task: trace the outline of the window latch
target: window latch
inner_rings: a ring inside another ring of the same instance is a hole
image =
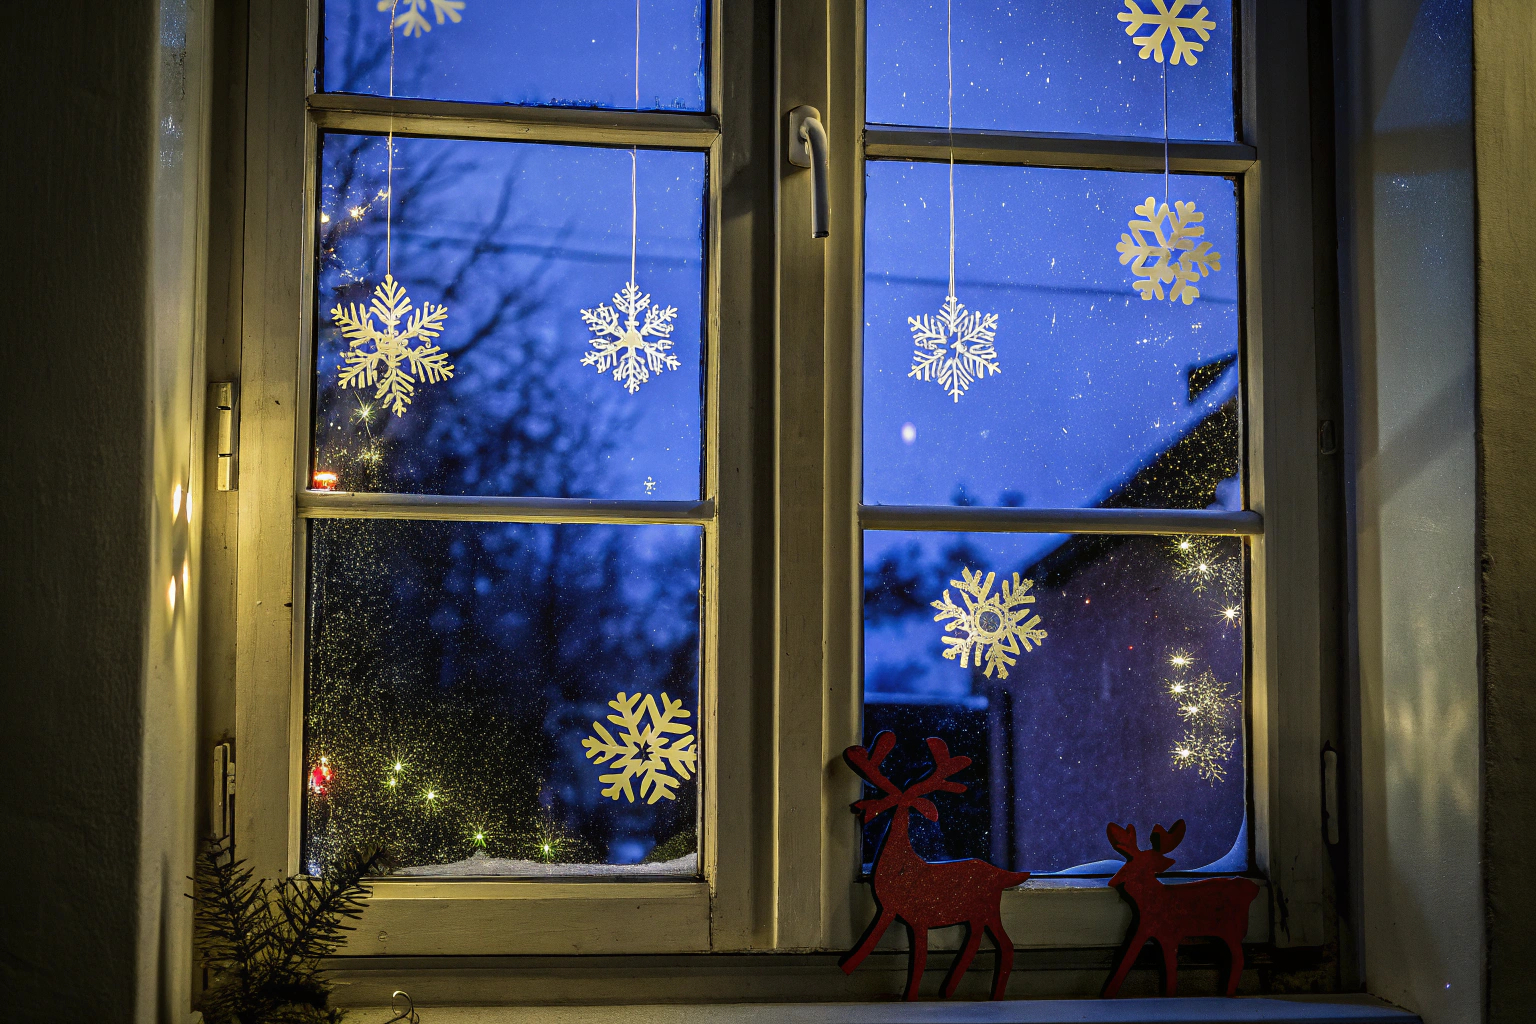
[[[826,238],[829,234],[828,140],[817,108],[803,104],[789,111],[788,159],[793,166],[812,169],[812,234],[814,238]]]
[[[213,747],[212,775],[210,793],[210,831],[215,838],[225,839],[232,835],[234,829],[235,767],[232,743],[222,742]]]
[[[229,491],[237,489],[235,470],[235,386],[233,382],[217,382],[212,384],[211,405],[216,416],[217,438],[216,456],[217,460],[216,489],[220,491]]]

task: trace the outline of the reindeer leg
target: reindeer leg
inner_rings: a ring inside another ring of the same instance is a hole
[[[1149,932],[1138,930],[1125,948],[1116,970],[1104,987],[1102,995],[1106,998],[1115,997],[1142,949],[1150,937]]]
[[[966,923],[967,935],[965,944],[953,963],[947,977],[942,990],[943,997],[948,998],[954,994],[961,980],[971,964],[978,951],[985,925],[980,926],[976,923]]]
[[[895,919],[895,913],[882,910],[878,917],[874,919],[858,945],[840,960],[840,965],[845,974],[851,974],[863,961],[876,946],[889,926]]]
[[[909,978],[905,996],[906,1001],[917,1001],[920,981],[925,970],[927,954],[928,932],[926,927],[920,929],[914,926],[909,926],[911,953],[909,963]]]
[[[998,1000],[1004,997],[1014,959],[1014,946],[1002,925],[1000,915],[988,921],[986,927],[992,934],[997,950],[997,960],[992,984],[991,999]]]
[[[1244,963],[1244,957],[1240,939],[1228,938],[1227,943],[1229,954],[1229,973],[1227,981],[1227,996],[1236,996]]]
[[[1178,943],[1177,939],[1168,939],[1159,937],[1158,943],[1162,950],[1164,962],[1164,995],[1171,997],[1176,995],[1177,989],[1177,957]]]

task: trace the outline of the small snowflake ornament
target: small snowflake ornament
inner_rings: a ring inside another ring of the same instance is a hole
[[[1159,207],[1151,196],[1144,203],[1135,207],[1135,211],[1142,219],[1129,220],[1130,235],[1123,233],[1117,247],[1122,265],[1131,264],[1135,281],[1132,286],[1146,300],[1165,298],[1164,285],[1169,285],[1165,296],[1170,300],[1191,304],[1200,294],[1196,283],[1211,272],[1220,270],[1221,254],[1212,250],[1210,242],[1196,241],[1204,236],[1203,214],[1196,211],[1196,203],[1176,201],[1172,213],[1166,202]]]
[[[632,280],[613,296],[614,307],[602,304],[594,310],[582,309],[582,317],[595,336],[589,340],[594,350],[583,356],[582,365],[594,365],[600,373],[613,369],[613,380],[622,382],[629,394],[635,394],[653,373],[681,367],[678,358],[669,352],[673,345],[670,337],[677,308],[652,305],[650,294],[642,294]]]
[[[431,25],[424,15],[430,1],[438,25],[444,24],[445,17],[458,24],[462,19],[460,13],[465,7],[465,0],[378,0],[377,9],[382,12],[388,11],[395,12],[392,26],[402,28],[406,37],[420,37],[431,30]]]
[[[973,382],[987,375],[1000,373],[994,341],[998,317],[996,313],[969,312],[953,294],[947,296],[938,316],[908,317],[914,345],[913,362],[908,376],[924,381],[937,381],[957,403]]]
[[[370,308],[358,303],[334,307],[331,316],[350,346],[342,355],[339,388],[375,386],[375,396],[400,417],[411,402],[417,382],[436,383],[452,378],[454,369],[446,353],[431,341],[441,333],[447,314],[446,306],[425,303],[415,312],[405,289],[389,274],[376,289]],[[373,316],[378,316],[382,327],[374,326]]]
[[[680,720],[690,717],[681,700],[671,701],[663,691],[659,705],[653,696],[620,692],[608,705],[616,712],[607,716],[607,721],[619,727],[617,737],[598,721],[591,724],[596,736],[583,739],[586,757],[598,765],[606,765],[613,771],[598,777],[605,785],[601,795],[617,801],[621,796],[632,803],[636,801],[632,780],[639,779],[639,796],[651,805],[662,799],[675,799],[678,786],[696,772],[698,752],[695,737],[688,725]]]
[[[969,667],[973,653],[978,667],[985,661],[985,675],[990,678],[995,670],[1000,679],[1007,679],[1009,667],[1017,663],[1016,655],[1029,652],[1047,637],[1047,631],[1037,628],[1042,620],[1028,607],[1037,599],[1028,593],[1034,582],[1013,573],[1011,586],[1005,579],[998,594],[991,593],[996,574],[989,572],[984,580],[979,570],[973,573],[968,567],[962,567],[962,579],[949,582],[960,591],[964,606],[955,604],[946,588],[941,601],[930,602],[937,611],[934,622],[946,621],[945,633],[958,632],[958,636],[945,635],[942,640],[947,647],[942,656],[950,660],[959,659],[962,667]]]
[[[1196,0],[1171,0],[1171,7],[1168,0],[1149,0],[1157,9],[1152,12],[1143,12],[1135,0],[1125,0],[1127,10],[1119,13],[1116,18],[1127,25],[1125,32],[1140,49],[1139,56],[1142,60],[1152,56],[1159,64],[1164,61],[1163,43],[1165,36],[1171,35],[1173,44],[1170,64],[1176,65],[1183,61],[1189,65],[1197,64],[1196,54],[1203,49],[1203,41],[1209,41],[1211,30],[1217,26],[1208,16],[1208,9],[1202,6],[1194,15],[1180,15],[1184,9],[1193,5]],[[1156,30],[1147,35],[1137,36],[1135,32],[1154,25]],[[1183,35],[1186,30],[1196,33],[1202,42],[1197,42]]]

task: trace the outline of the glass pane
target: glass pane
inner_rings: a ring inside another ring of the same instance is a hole
[[[864,501],[871,504],[942,504],[1071,508],[1107,506],[1240,508],[1237,208],[1234,182],[1221,177],[1173,175],[1167,193],[1174,202],[1193,202],[1204,217],[1202,242],[1221,255],[1220,267],[1197,281],[1195,301],[1143,300],[1116,248],[1138,205],[1165,196],[1163,175],[977,165],[955,166],[956,295],[968,314],[995,314],[995,372],[956,387],[913,375],[917,352],[912,318],[940,315],[948,290],[948,165],[936,163],[871,162],[867,168],[864,364]]]
[[[1106,824],[1134,822],[1144,836],[1154,824],[1189,823],[1175,869],[1237,871],[1246,869],[1244,717],[1244,552],[1239,538],[897,533],[865,532],[864,742],[886,728],[898,734],[886,775],[904,785],[930,767],[924,737],[937,736],[974,763],[956,778],[970,788],[962,795],[939,794],[939,821],[911,817],[914,847],[927,859],[980,856],[1016,871],[1109,875],[1120,863],[1105,837]],[[865,829],[866,864],[887,824],[883,818]]]
[[[367,520],[320,520],[311,522],[306,727],[306,861],[312,871],[348,849],[380,844],[407,875],[696,874],[700,532],[698,527],[457,523]]]
[[[381,10],[377,0],[326,0],[322,30],[323,91],[390,95],[391,9],[395,16],[393,95],[402,97],[543,106],[699,111],[705,110],[705,14],[700,0],[696,0],[561,0],[560,5],[502,0],[393,0]],[[639,21],[639,102],[636,98],[637,16]]]
[[[1166,71],[1168,134],[1175,139],[1231,141],[1234,137],[1233,70],[1233,4],[1171,0],[1167,5],[1180,21],[1178,36],[1204,49],[1192,52],[1197,63],[1171,65],[1175,45],[1170,31],[1163,36],[1161,64],[1150,50],[1146,59],[1118,15],[1130,12],[1125,0],[1013,0],[988,3],[954,2],[952,35],[954,128],[1163,138],[1164,134],[1164,75]],[[944,128],[947,122],[946,0],[868,0],[867,120],[872,123]],[[1197,19],[1209,24],[1207,40],[1187,24]],[[1144,14],[1158,12],[1153,0],[1138,0],[1137,9]],[[1136,27],[1135,38],[1150,36],[1158,30]]]
[[[336,489],[465,495],[694,499],[700,494],[705,156],[699,153],[643,150],[634,155],[639,220],[634,279],[656,309],[672,309],[670,337],[654,332],[638,341],[658,348],[655,366],[640,359],[641,379],[614,380],[613,368],[585,364],[596,352],[583,310],[619,315],[615,295],[631,279],[631,150],[434,139],[395,139],[393,225],[384,223],[388,141],[380,136],[330,134],[323,139],[320,199],[314,468]],[[389,405],[384,376],[341,387],[353,348],[336,315],[374,311],[389,252],[389,271],[417,309],[447,307],[438,344],[453,367],[451,378],[433,382],[419,372],[399,415]]]

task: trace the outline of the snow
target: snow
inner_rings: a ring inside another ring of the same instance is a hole
[[[477,853],[465,860],[444,864],[414,866],[398,870],[394,875],[421,877],[459,877],[482,876],[515,877],[567,877],[672,875],[685,876],[697,874],[697,854],[690,854],[671,861],[615,865],[605,864],[557,863],[490,857],[482,853]]]

